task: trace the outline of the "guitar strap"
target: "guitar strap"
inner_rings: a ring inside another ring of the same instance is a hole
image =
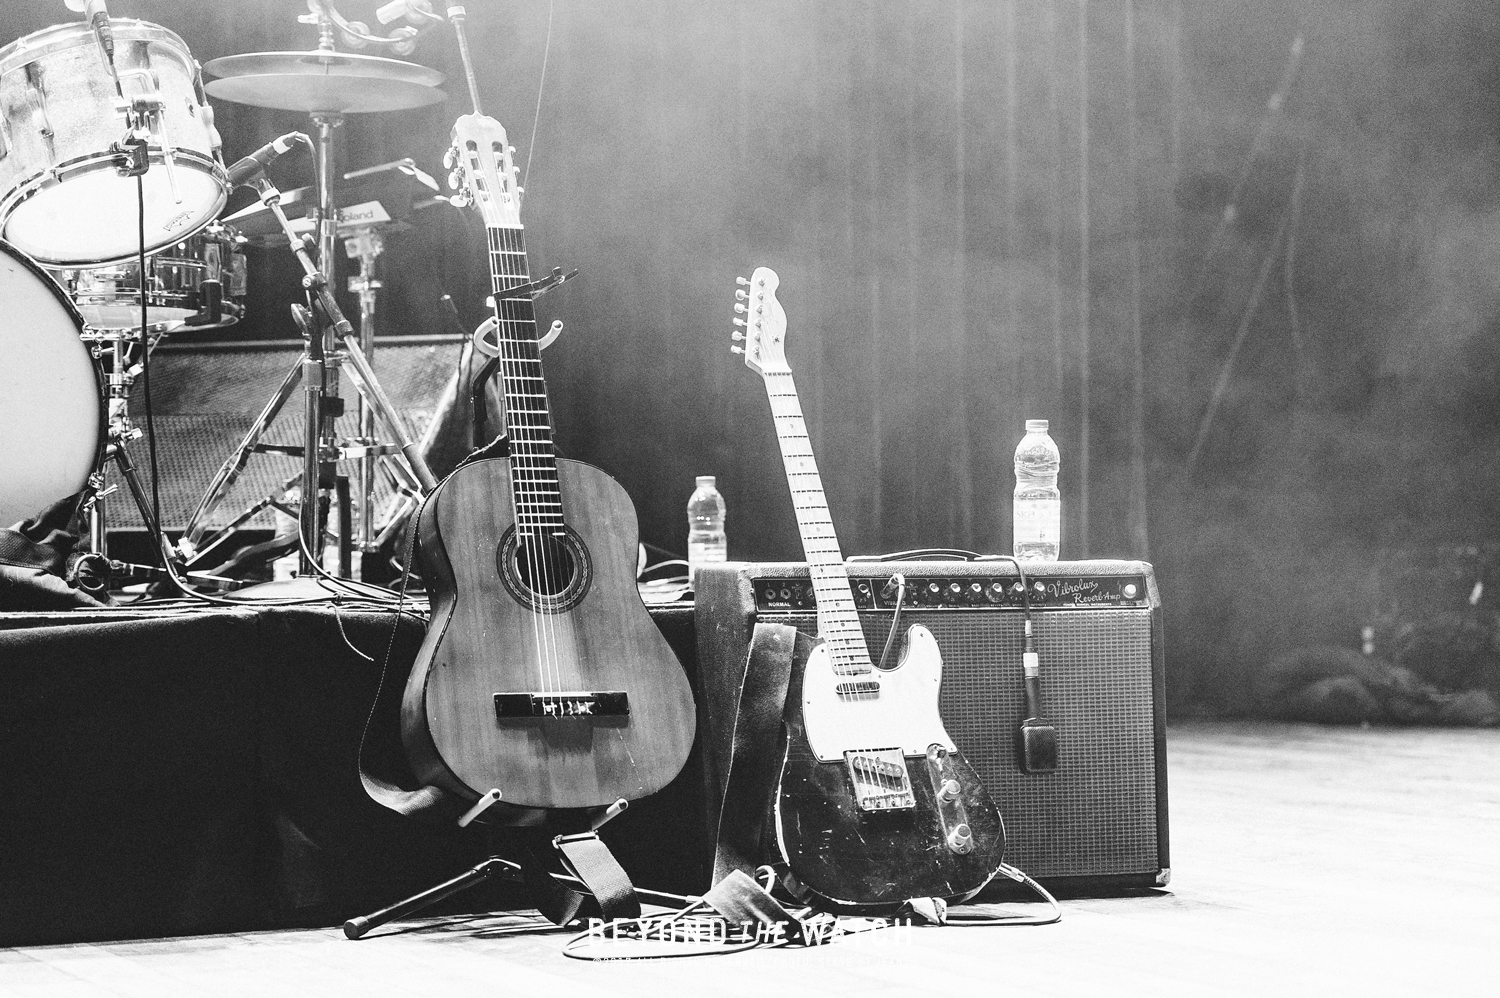
[[[733,716],[732,747],[716,831],[713,883],[717,885],[734,871],[749,875],[761,864],[767,824],[782,763],[781,728],[794,657],[809,654],[814,641],[787,624],[755,623]]]

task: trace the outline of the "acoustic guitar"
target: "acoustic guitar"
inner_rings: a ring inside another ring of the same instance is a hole
[[[501,802],[485,812],[486,819],[519,824],[538,822],[555,810],[589,812],[652,794],[681,771],[695,734],[695,707],[683,669],[644,607],[635,582],[638,523],[630,498],[616,481],[593,466],[556,457],[538,341],[512,154],[503,127],[492,118],[471,113],[456,120],[448,162],[465,197],[482,213],[487,231],[509,456],[478,459],[455,470],[426,500],[418,519],[424,573],[432,599],[431,622],[404,692],[402,738],[415,773],[426,782],[474,801],[497,789]]]
[[[1000,868],[1004,844],[1004,823],[984,787],[947,732],[937,709],[943,662],[933,634],[919,623],[906,630],[900,655],[892,668],[877,668],[870,657],[785,352],[786,315],[776,296],[780,278],[762,266],[736,291],[737,331],[747,365],[764,378],[815,596],[818,641],[804,661],[793,661],[784,717],[781,772],[774,802],[775,843],[785,864],[801,886],[834,910],[862,913],[886,912],[915,897],[959,901],[977,892]]]

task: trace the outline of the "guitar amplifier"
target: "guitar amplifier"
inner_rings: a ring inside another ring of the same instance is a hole
[[[1056,891],[1074,894],[1164,886],[1169,879],[1164,682],[1160,597],[1151,565],[1133,561],[1024,563],[1042,679],[1043,713],[1058,731],[1058,766],[1053,772],[1027,774],[1018,761],[1017,734],[1025,713],[1022,668],[1024,605],[1016,566],[1000,561],[950,562],[848,562],[847,569],[871,657],[878,660],[890,633],[896,597],[887,584],[898,571],[907,581],[899,628],[920,622],[934,635],[944,661],[939,710],[951,736],[982,779],[1006,821],[1006,860]],[[816,635],[815,598],[805,563],[730,563],[701,570],[696,601],[699,676],[706,710],[700,715],[710,807],[716,806],[730,750],[735,706],[754,622],[781,622]]]

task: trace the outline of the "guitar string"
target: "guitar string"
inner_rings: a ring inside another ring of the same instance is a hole
[[[523,552],[532,593],[530,609],[540,692],[545,695],[553,690],[552,645],[538,603],[536,588],[542,567],[538,559],[538,539],[540,533],[534,489],[528,487],[532,461],[529,421],[523,427],[525,375],[520,366],[521,347],[514,328],[521,320],[514,303],[505,296],[509,289],[529,282],[524,265],[519,275],[511,271],[505,228],[497,226],[490,229],[490,249],[497,324],[497,345],[502,361],[502,378],[505,386],[508,430],[510,434],[511,500],[517,544]]]
[[[518,334],[512,339],[517,357],[530,365],[523,381],[536,389],[524,394],[532,408],[526,409],[526,441],[530,446],[527,465],[533,507],[532,524],[534,577],[542,580],[546,601],[562,583],[563,564],[552,565],[552,545],[541,536],[561,524],[560,481],[545,484],[543,477],[550,463],[554,479],[557,475],[554,455],[546,438],[550,428],[548,402],[537,341],[533,302],[529,299],[512,299],[508,306],[513,324],[520,330],[529,331],[529,340]],[[544,655],[550,671],[552,692],[561,692],[564,687],[555,613],[541,613]],[[522,229],[501,230],[502,244],[521,266],[516,276],[522,286],[530,282]],[[540,416],[540,425],[532,425],[532,417]]]
[[[793,497],[794,506],[817,601],[819,628],[829,646],[829,654],[836,674],[855,675],[874,671],[852,596],[827,505],[826,497],[811,446],[793,377],[789,371],[767,373],[764,378]],[[827,538],[814,535],[809,510],[798,502],[798,492],[817,496],[828,531]],[[804,477],[810,479],[807,489],[798,489],[795,480]],[[802,440],[800,449],[794,451],[794,440]],[[784,426],[782,420],[796,420],[792,426]],[[824,542],[815,546],[812,541]]]
[[[518,418],[515,431],[520,461],[513,465],[517,475],[512,487],[531,504],[524,523],[529,541],[526,548],[534,601],[533,606],[544,691],[560,692],[562,684],[552,617],[540,609],[554,581],[548,545],[543,538],[546,529],[540,475],[541,455],[537,440],[538,428],[531,422],[537,412],[534,399],[545,392],[539,376],[540,360],[526,352],[520,330],[529,324],[535,345],[534,315],[529,323],[522,311],[526,304],[517,299],[500,298],[499,305],[504,312],[509,334],[507,343],[517,388],[516,394]],[[506,268],[503,272],[516,281],[509,288],[528,284],[529,276],[519,230],[501,229],[498,233],[502,257],[514,257],[521,267],[516,271]],[[521,361],[534,361],[534,367],[523,367]],[[542,396],[541,407],[545,412],[545,400]],[[542,392],[522,390],[541,388]]]

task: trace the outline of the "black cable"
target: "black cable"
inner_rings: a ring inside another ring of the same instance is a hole
[[[898,572],[892,575],[886,584],[886,590],[892,585],[896,586],[896,603],[888,635],[877,668],[879,670],[884,670],[898,631],[901,612],[906,591],[906,582],[903,574]]]

